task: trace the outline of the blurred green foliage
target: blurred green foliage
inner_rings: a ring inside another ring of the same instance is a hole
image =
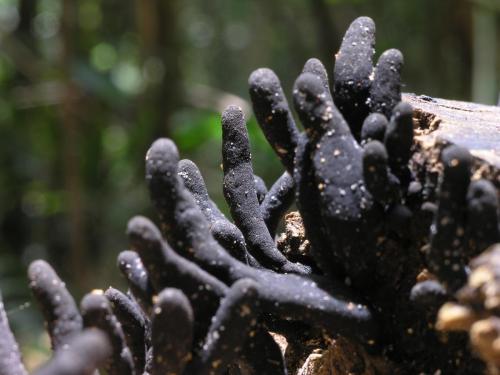
[[[29,261],[40,257],[50,260],[78,298],[84,290],[108,284],[122,285],[114,265],[116,254],[127,246],[124,230],[127,219],[136,214],[155,215],[150,210],[143,177],[143,158],[148,146],[157,136],[174,137],[182,154],[198,163],[205,176],[209,190],[216,201],[224,207],[221,188],[219,112],[229,103],[240,104],[248,114],[255,169],[270,185],[281,169],[250,114],[246,81],[252,70],[262,66],[272,67],[281,78],[284,88],[288,93],[306,58],[320,56],[331,73],[334,54],[349,23],[359,15],[368,15],[375,19],[377,26],[377,54],[390,47],[402,49],[406,60],[404,75],[405,90],[443,97],[470,100],[473,65],[473,9],[480,6],[498,23],[498,6],[478,5],[466,0],[131,0],[0,0],[0,288],[13,312],[11,318],[18,333],[28,333],[38,322],[34,308],[17,309],[29,300],[24,271]],[[499,72],[499,49],[491,45],[489,71]],[[498,76],[490,78],[498,91]]]

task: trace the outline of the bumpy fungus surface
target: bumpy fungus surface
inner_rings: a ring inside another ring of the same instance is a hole
[[[0,375],[26,375],[27,373],[22,362],[20,352],[16,341],[10,329],[6,313],[1,295],[0,296]]]
[[[49,264],[41,259],[32,263],[28,270],[29,287],[32,291],[34,296],[39,304],[44,317],[49,335],[51,339],[52,349],[57,350],[63,348],[67,340],[76,332],[82,331],[82,318],[73,298],[67,290],[64,283],[58,276]]]
[[[255,116],[285,170],[268,191],[262,179],[254,175],[244,112],[231,105],[222,114],[223,191],[234,222],[225,216],[211,200],[200,171],[193,162],[181,159],[173,140],[157,139],[146,154],[146,179],[153,204],[158,214],[159,226],[141,215],[130,219],[127,229],[131,248],[118,255],[118,266],[129,286],[127,294],[111,287],[104,293],[97,291],[84,296],[79,310],[64,284],[46,262],[36,260],[29,269],[30,287],[41,306],[55,353],[53,359],[35,374],[92,374],[99,366],[111,374],[196,375],[205,374],[281,374],[307,367],[312,357],[293,355],[303,342],[331,343],[320,363],[322,370],[337,374],[343,368],[356,373],[439,374],[482,374],[485,366],[472,354],[471,346],[493,371],[500,367],[500,300],[498,247],[474,259],[467,281],[469,260],[499,239],[497,190],[486,180],[471,181],[471,154],[453,144],[443,148],[440,158],[441,175],[437,184],[422,172],[414,160],[412,108],[401,101],[402,52],[392,49],[383,53],[374,67],[375,25],[371,19],[361,16],[350,25],[336,58],[331,92],[327,72],[320,60],[309,58],[293,87],[293,106],[304,130],[298,128],[275,72],[264,67],[250,74],[249,88]],[[22,375],[27,374],[0,302],[0,375]],[[280,220],[295,201],[298,211],[287,215],[286,233],[275,239]],[[284,354],[274,338],[281,334],[289,344]],[[358,371],[350,349],[354,348],[364,365]],[[470,330],[471,344],[461,330]],[[332,358],[344,358],[345,363],[335,364]]]
[[[94,375],[96,368],[103,366],[106,360],[110,355],[111,351],[111,347],[107,336],[101,331],[90,329],[86,329],[79,334],[68,341],[68,348],[55,352],[53,358],[43,367],[36,371],[34,375]]]

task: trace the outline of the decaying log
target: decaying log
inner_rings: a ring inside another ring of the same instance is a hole
[[[484,177],[494,182],[497,188],[500,188],[500,107],[494,106],[489,106],[473,103],[433,98],[423,95],[403,94],[403,100],[411,104],[414,109],[414,123],[416,127],[416,135],[415,139],[424,154],[434,154],[446,144],[455,144],[467,148],[475,158],[475,171],[474,178]]]

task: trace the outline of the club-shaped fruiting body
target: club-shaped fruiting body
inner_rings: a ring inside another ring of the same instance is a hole
[[[34,375],[94,375],[96,368],[103,366],[105,362],[111,354],[111,347],[108,338],[104,332],[96,329],[84,329],[81,333],[74,336],[68,341],[67,348],[59,351],[55,353],[53,358],[45,365],[34,373]]]
[[[79,312],[76,304],[73,298],[67,290],[64,283],[58,276],[49,264],[42,260],[37,260],[30,264],[28,271],[29,286],[40,307],[45,319],[53,350],[58,350],[64,348],[65,343],[76,333],[80,332],[82,328],[82,318]]]
[[[105,365],[106,371],[111,375],[125,375],[134,374],[132,356],[129,349],[126,345],[123,331],[121,325],[116,317],[113,313],[109,301],[104,295],[102,291],[94,291],[84,296],[81,302],[80,308],[83,316],[84,324],[85,328],[97,328],[103,331],[107,334],[111,345],[112,351],[111,357],[107,361]]]
[[[360,130],[362,122],[369,113],[369,102],[368,100],[372,83],[371,77],[373,73],[373,59],[375,40],[375,25],[372,19],[365,17],[361,17],[352,22],[343,39],[340,49],[336,55],[334,74],[333,95],[335,103],[351,127],[356,136]]]
[[[260,205],[260,209],[262,214],[263,219],[272,237],[274,237],[281,219],[293,203],[295,195],[295,186],[293,178],[288,172],[284,172],[271,187],[266,196]]]
[[[147,334],[148,336],[149,323],[134,301],[129,297],[115,288],[109,287],[104,294],[109,301],[114,314],[121,325],[127,345],[130,350],[134,364],[135,372],[139,373],[143,371],[145,364],[146,350]]]
[[[153,310],[152,319],[152,375],[173,374],[182,374],[186,365],[191,359],[191,348],[193,340],[193,325],[194,317],[192,308],[189,301],[181,290],[170,288],[165,288],[158,296]]]
[[[145,272],[144,266],[141,259],[137,253],[133,251],[127,250],[122,252],[118,255],[117,264],[119,269],[126,280],[132,294],[144,311],[150,311],[152,304],[152,297],[154,293],[149,274]]]
[[[21,356],[18,345],[10,329],[6,313],[1,294],[0,295],[0,375],[26,375],[27,373],[22,362]]]

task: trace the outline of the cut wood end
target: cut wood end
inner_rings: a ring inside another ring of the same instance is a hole
[[[484,105],[466,102],[448,100],[413,94],[403,94],[403,101],[407,102],[412,105],[415,111],[415,117],[418,128],[417,135],[418,142],[435,143],[437,139],[467,148],[477,158],[481,159],[495,167],[500,169],[500,107]]]
[[[422,150],[436,150],[447,144],[454,144],[468,149],[475,159],[473,179],[486,178],[492,181],[496,186],[500,188],[500,107],[473,103],[433,98],[423,95],[418,95],[407,93],[403,95],[403,100],[413,106],[414,110],[415,136],[416,141]]]

